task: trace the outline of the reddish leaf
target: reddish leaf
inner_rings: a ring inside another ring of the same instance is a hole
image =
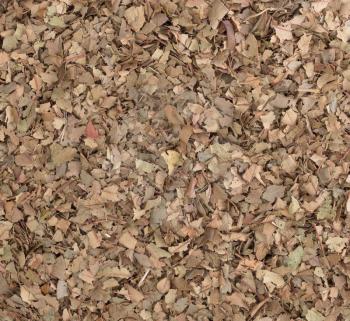
[[[234,30],[232,24],[229,20],[225,20],[222,22],[226,30],[227,38],[227,49],[232,50],[235,48],[235,37]]]
[[[85,134],[88,138],[97,139],[99,136],[98,132],[94,126],[91,120],[87,123],[87,125],[85,130]]]

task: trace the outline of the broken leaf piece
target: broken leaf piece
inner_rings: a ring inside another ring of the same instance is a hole
[[[128,23],[134,31],[138,32],[139,31],[140,31],[143,26],[145,22],[145,17],[144,8],[143,6],[139,6],[137,7],[131,7],[126,10],[124,14],[125,17]]]
[[[17,48],[18,42],[17,38],[15,36],[11,35],[12,36],[6,36],[3,40],[2,47],[5,51],[9,52],[15,50]]]
[[[285,186],[277,185],[272,185],[268,186],[262,196],[263,199],[270,202],[274,202],[277,198],[280,198],[284,196],[285,190]]]
[[[66,26],[66,24],[64,22],[63,17],[54,16],[49,19],[48,24],[52,26],[52,27],[65,28]]]
[[[317,218],[318,220],[331,219],[334,217],[335,213],[335,212],[332,206],[332,196],[330,195],[328,195],[325,199],[320,207],[318,208],[317,213]]]
[[[110,267],[106,267],[101,269],[100,269],[97,275],[98,278],[105,277],[112,278],[110,277],[117,278],[122,278],[120,279],[128,278],[132,275],[130,273],[126,268]]]
[[[145,161],[138,159],[135,160],[136,169],[140,172],[148,173],[148,174],[154,171],[155,171],[156,167],[155,165]]]
[[[137,243],[137,239],[132,235],[131,235],[129,231],[125,231],[121,236],[119,239],[119,243],[127,248],[131,249],[135,249]]]
[[[69,147],[63,147],[59,144],[55,143],[50,146],[51,156],[52,162],[57,166],[61,165],[74,159],[75,156],[77,152],[75,148]]]
[[[289,254],[287,260],[287,266],[295,270],[296,269],[297,269],[301,262],[304,254],[304,250],[302,246],[299,246],[291,252]]]
[[[333,252],[341,253],[345,247],[348,242],[348,240],[349,239],[340,237],[336,236],[338,237],[330,237],[326,242],[326,244],[329,250]]]
[[[325,317],[315,309],[313,308],[308,310],[306,316],[305,316],[307,321],[324,321],[325,319]]]
[[[275,287],[280,288],[284,286],[285,284],[283,277],[276,273],[268,270],[258,270],[256,274],[258,279],[263,281],[268,287],[270,291],[271,293]]]
[[[89,120],[86,126],[85,131],[85,135],[89,138],[93,139],[97,139],[99,136],[98,132],[93,124],[91,120]]]
[[[173,150],[169,150],[167,151],[162,153],[161,155],[164,159],[167,165],[168,169],[168,174],[171,175],[172,175],[174,171],[177,166],[181,166],[183,164],[183,160],[181,156],[177,151]]]
[[[219,23],[222,19],[228,12],[229,11],[223,3],[219,0],[215,0],[212,6],[209,11],[209,18],[210,24],[213,29],[215,29],[218,27]]]

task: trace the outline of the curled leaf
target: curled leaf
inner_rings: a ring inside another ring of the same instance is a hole
[[[227,49],[232,50],[235,48],[235,37],[234,30],[232,24],[229,20],[225,20],[222,22],[226,30],[227,38]]]

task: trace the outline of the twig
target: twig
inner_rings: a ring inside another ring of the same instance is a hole
[[[272,11],[286,11],[285,9],[279,8],[267,8],[262,11],[256,14],[250,16],[245,19],[245,21],[249,20],[253,18],[255,18],[265,13],[265,12]]]
[[[138,287],[141,287],[150,271],[150,269],[147,269],[140,281],[139,280]]]

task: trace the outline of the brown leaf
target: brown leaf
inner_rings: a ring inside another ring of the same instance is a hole
[[[235,43],[236,43],[234,30],[232,24],[229,20],[225,20],[222,22],[226,30],[227,38],[227,49],[232,50],[235,48]]]
[[[138,303],[144,299],[144,295],[142,293],[131,286],[129,285],[127,285],[125,286],[128,292],[129,297],[132,302]]]
[[[168,121],[174,126],[179,126],[183,125],[184,121],[182,117],[179,114],[174,106],[168,105],[166,107],[165,105],[164,111]]]

